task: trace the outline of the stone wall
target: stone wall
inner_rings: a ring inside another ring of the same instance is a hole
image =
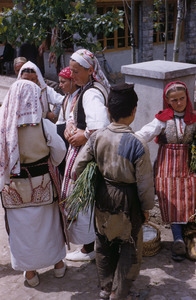
[[[153,44],[153,21],[152,17],[153,5],[153,0],[148,0],[146,1],[142,1],[140,5],[141,5],[140,10],[141,26],[139,39],[141,39],[140,41],[141,49],[138,61],[143,62],[158,59],[156,58],[153,57],[153,47],[155,47]],[[186,53],[181,53],[180,61],[190,63],[196,63],[196,0],[188,0],[187,5],[186,16],[184,22],[184,41],[186,45],[185,51],[180,51]],[[159,59],[163,59],[161,56],[157,58]],[[172,46],[173,48],[173,43]]]
[[[144,62],[147,61],[153,60],[153,28],[152,9],[153,11],[152,1],[148,0],[147,1],[143,1],[141,4],[141,32],[141,36],[142,42],[141,55],[140,60]]]
[[[192,63],[196,63],[196,0],[192,0],[188,1],[187,9],[187,13],[185,21],[186,26],[185,27],[185,35],[184,35],[186,38],[186,57],[185,55],[186,62]]]

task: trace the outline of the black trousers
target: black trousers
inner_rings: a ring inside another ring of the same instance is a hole
[[[131,287],[132,283],[137,277],[139,273],[142,257],[142,250],[143,238],[142,227],[137,237],[137,245],[135,245],[131,242],[122,242],[121,240],[117,240],[113,242],[109,242],[106,237],[98,233],[96,237],[96,262],[99,281],[102,289],[108,288],[115,292],[117,299],[122,300],[127,296]],[[136,248],[137,263],[132,263],[135,262],[135,246]]]

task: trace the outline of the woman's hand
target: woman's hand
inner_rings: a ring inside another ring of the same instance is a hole
[[[64,136],[67,141],[69,142],[69,140],[73,135],[74,134],[76,133],[77,129],[73,123],[67,123],[66,121],[66,128],[64,132]]]
[[[66,126],[66,128],[64,132],[65,139],[73,146],[76,147],[83,145],[86,143],[87,139],[84,134],[84,130],[78,129],[75,127],[73,123],[67,123]]]
[[[76,147],[84,145],[87,141],[87,139],[84,134],[84,130],[78,129],[77,129],[71,137],[70,137],[68,141],[72,146]]]
[[[46,118],[50,120],[51,122],[56,123],[58,119],[58,115],[57,117],[53,112],[47,112],[46,117]]]

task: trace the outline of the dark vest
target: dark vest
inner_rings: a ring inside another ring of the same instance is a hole
[[[107,98],[108,94],[107,91],[103,85],[97,82],[93,81],[94,82],[89,82],[86,86],[81,92],[78,97],[77,103],[74,109],[74,118],[76,125],[77,128],[80,129],[85,130],[86,127],[85,114],[83,106],[83,96],[86,91],[91,88],[94,88],[99,90],[103,95],[105,101],[105,105],[107,105]]]

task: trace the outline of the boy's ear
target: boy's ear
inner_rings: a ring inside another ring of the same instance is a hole
[[[110,122],[112,122],[112,118],[108,108],[107,106],[107,110],[110,120]]]
[[[132,112],[132,114],[133,116],[136,112],[137,106],[135,106]]]

